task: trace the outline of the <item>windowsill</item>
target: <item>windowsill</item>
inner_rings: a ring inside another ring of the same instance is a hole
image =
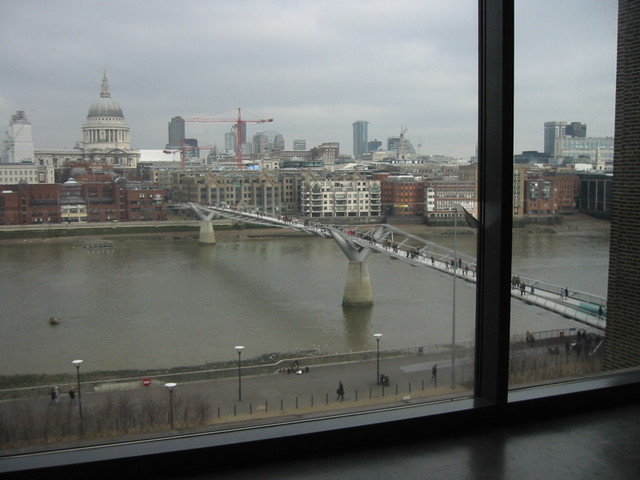
[[[587,392],[600,391],[606,389],[631,385],[640,384],[640,370],[636,369],[632,370],[630,369],[626,371],[604,374],[600,376],[581,379],[571,380],[560,382],[513,389],[508,392],[508,402],[513,404],[521,402],[552,398],[567,395],[573,395]]]
[[[309,445],[343,443],[354,437],[360,441],[359,447],[398,436],[408,438],[414,433],[433,434],[440,429],[456,434],[463,433],[488,421],[495,422],[513,415],[532,414],[539,408],[543,408],[547,417],[550,406],[556,414],[561,414],[563,409],[592,408],[627,397],[630,392],[637,394],[640,387],[640,371],[636,370],[593,378],[522,388],[510,391],[506,407],[483,406],[472,397],[453,398],[431,403],[407,404],[378,410],[343,413],[317,418],[302,419],[264,425],[230,428],[224,431],[195,433],[143,440],[75,448],[31,454],[9,456],[0,458],[0,472],[14,472],[57,467],[71,468],[101,462],[134,462],[139,465],[148,463],[149,456],[158,465],[158,455],[169,458],[205,451],[205,456],[212,455],[214,450],[240,446],[248,452],[273,451],[274,444],[278,445],[277,450],[292,448],[302,451]]]
[[[378,410],[341,413],[328,416],[273,423],[265,425],[255,425],[231,428],[222,431],[182,434],[145,440],[125,441],[116,443],[10,456],[0,458],[0,473],[7,471],[15,471],[75,465],[92,462],[118,460],[151,455],[173,453],[229,446],[254,442],[289,439],[303,435],[313,435],[357,428],[374,428],[378,425],[421,419],[426,417],[453,414],[474,409],[474,400],[469,397],[457,397],[436,402],[401,405]]]

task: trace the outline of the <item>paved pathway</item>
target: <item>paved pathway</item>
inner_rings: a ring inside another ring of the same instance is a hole
[[[371,408],[404,405],[429,399],[470,396],[473,371],[471,351],[459,349],[456,360],[456,387],[451,386],[451,352],[386,357],[383,352],[380,359],[380,373],[389,376],[389,386],[376,384],[377,364],[375,355],[370,360],[307,367],[300,358],[301,374],[281,372],[241,377],[242,400],[238,401],[239,389],[238,377],[181,383],[178,376],[151,380],[151,385],[143,386],[143,380],[121,384],[119,389],[97,388],[85,384],[82,391],[83,426],[88,438],[79,441],[79,408],[71,405],[67,393],[71,385],[60,385],[61,397],[58,405],[50,405],[46,389],[39,395],[0,401],[0,431],[5,431],[1,440],[7,454],[14,452],[5,442],[12,435],[22,436],[29,435],[36,450],[42,448],[42,440],[46,435],[49,447],[62,447],[145,436],[163,434],[170,430],[168,415],[170,401],[174,409],[174,429],[179,433],[234,428],[249,422],[253,425],[278,419],[289,420],[321,415],[330,415]],[[562,352],[558,358],[562,361],[575,359],[574,352],[564,352],[564,338],[558,337],[527,348],[527,354],[550,358],[547,349],[550,344],[559,345]],[[340,380],[346,389],[343,401],[337,398],[336,390]],[[164,384],[173,381],[177,384],[170,395]],[[437,365],[437,382],[432,380],[432,366]],[[140,425],[150,422],[153,426],[140,432]],[[28,422],[15,430],[16,422]],[[200,414],[202,421],[194,420]]]

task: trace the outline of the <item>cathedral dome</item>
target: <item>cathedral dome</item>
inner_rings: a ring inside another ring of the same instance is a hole
[[[89,110],[88,117],[108,116],[117,117],[124,117],[123,112],[121,108],[118,103],[109,97],[107,98],[102,97],[92,105]]]
[[[129,126],[125,122],[121,106],[111,98],[106,72],[103,77],[100,98],[90,107],[86,123],[82,126],[83,134],[82,147],[85,153],[90,152],[99,156],[100,162],[124,165],[136,163],[131,153],[130,132]],[[121,156],[110,158],[104,155],[114,151],[123,152]]]
[[[99,100],[93,103],[89,110],[88,117],[102,117],[106,116],[113,117],[124,117],[122,109],[116,101],[112,99],[109,90],[109,86],[105,72],[102,82],[102,86]]]

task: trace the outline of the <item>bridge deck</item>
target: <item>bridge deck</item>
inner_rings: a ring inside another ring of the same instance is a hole
[[[386,255],[414,266],[430,268],[447,274],[454,275],[460,280],[475,283],[476,259],[472,257],[426,240],[387,224],[381,224],[351,227],[344,227],[319,223],[314,220],[305,220],[284,216],[276,217],[226,206],[204,206],[191,203],[189,205],[204,220],[210,219],[214,216],[220,216],[238,221],[298,230],[328,238],[338,235],[347,243],[358,249],[365,249]],[[563,287],[540,280],[525,277],[514,273],[513,277],[519,279],[519,283],[512,282],[511,291],[512,298],[552,311],[600,330],[606,328],[606,299],[595,295],[577,291],[565,292]]]

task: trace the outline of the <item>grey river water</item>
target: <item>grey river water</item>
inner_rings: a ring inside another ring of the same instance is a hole
[[[451,341],[452,277],[426,268],[416,268],[377,254],[368,259],[376,304],[370,309],[344,310],[341,303],[348,261],[333,240],[311,237],[289,237],[222,242],[214,246],[199,246],[196,240],[114,239],[116,249],[91,251],[77,243],[8,245],[0,246],[0,271],[2,275],[0,336],[1,374],[69,372],[72,359],[82,358],[86,370],[138,369],[196,365],[237,358],[234,345],[245,345],[244,359],[268,353],[316,349],[325,354],[376,348],[373,333],[384,333],[380,348],[447,343]],[[597,295],[605,295],[608,263],[608,234],[600,232],[564,232],[557,234],[515,235],[514,270],[524,275],[554,282]],[[512,333],[581,326],[575,322],[518,301],[512,301]],[[474,338],[474,285],[460,280],[457,284],[456,331],[458,341]],[[472,255],[476,246],[474,235],[458,235],[458,249]],[[452,235],[441,235],[428,239],[451,246]],[[57,327],[47,324],[51,315],[62,319]]]

